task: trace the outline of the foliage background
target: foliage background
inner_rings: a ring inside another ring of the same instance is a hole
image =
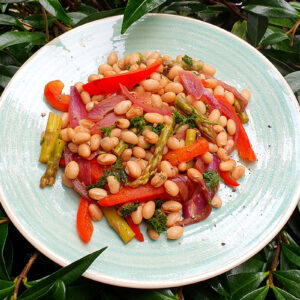
[[[272,0],[234,0],[230,1],[202,0],[197,1],[165,0],[60,0],[0,0],[0,94],[16,71],[33,53],[50,40],[75,27],[94,20],[124,13],[122,33],[134,22],[148,12],[176,14],[192,17],[225,28],[248,42],[264,54],[286,78],[300,103],[300,3],[296,1]],[[260,252],[248,261],[231,271],[207,281],[179,288],[160,290],[141,290],[118,288],[84,279],[80,276],[100,254],[102,249],[65,268],[61,268],[36,251],[18,232],[3,213],[0,214],[0,299],[106,299],[167,299],[229,299],[236,300],[266,299],[291,300],[300,299],[300,215],[298,206],[288,223],[275,239]]]

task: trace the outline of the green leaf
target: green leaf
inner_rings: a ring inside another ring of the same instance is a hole
[[[271,34],[266,38],[261,41],[261,45],[264,46],[273,45],[280,42],[284,40],[289,40],[289,37],[283,32],[276,32]]]
[[[27,0],[23,1],[25,0],[0,0],[0,3],[6,3],[10,4],[15,3],[25,2]]]
[[[15,283],[10,281],[8,281],[0,280],[0,299],[2,299],[6,296],[12,295],[11,294],[15,286]]]
[[[79,3],[77,8],[78,12],[80,12],[84,13],[88,15],[98,12],[98,11],[95,7],[88,5],[87,5],[83,3]]]
[[[230,295],[229,290],[228,279],[226,275],[225,274],[217,277],[215,277],[209,280],[208,282],[212,289],[220,295],[224,297],[229,297]]]
[[[8,224],[6,223],[2,223],[0,226],[0,278],[6,280],[10,280],[10,277],[7,269],[5,255],[5,249],[8,233]],[[4,217],[4,215],[1,210],[0,212],[0,216],[3,217]]]
[[[160,12],[162,13],[168,11],[184,12],[189,14],[198,12],[207,8],[207,6],[197,1],[183,1],[177,2],[178,1],[170,3],[170,4],[163,7]]]
[[[128,0],[126,8],[124,13],[124,17],[122,25],[121,33],[123,34],[130,26],[132,24],[146,14],[159,6],[167,1],[168,0]]]
[[[18,21],[18,19],[10,15],[6,14],[0,14],[0,25],[7,25],[16,26],[23,29],[23,28],[22,24]]]
[[[274,271],[273,274],[274,276],[282,286],[283,288],[293,295],[300,298],[300,270],[288,270],[286,271]]]
[[[218,294],[211,288],[209,286],[207,283],[207,280],[206,282],[202,282],[197,284],[190,285],[183,287],[183,294],[185,298],[185,299],[194,300],[221,300],[225,299],[222,297]]]
[[[295,19],[285,18],[268,18],[269,24],[275,25],[283,27],[289,28],[289,29],[293,27],[295,23]]]
[[[63,281],[61,280],[57,280],[52,286],[50,290],[49,291],[49,296],[51,297],[47,297],[47,300],[49,299],[58,300],[65,300],[66,298],[66,287]]]
[[[18,60],[12,55],[7,51],[0,51],[0,64],[3,65],[12,65],[19,66],[20,64]]]
[[[300,247],[292,244],[286,245],[288,244],[281,244],[282,247],[282,251],[286,258],[291,262],[297,266],[300,267]]]
[[[67,16],[71,19],[71,23],[73,27],[74,26],[83,19],[87,17],[87,14],[80,12],[69,12],[71,13],[67,13]]]
[[[66,299],[69,300],[73,300],[92,299],[99,299],[100,294],[102,294],[103,286],[99,283],[82,277],[77,280],[71,285],[67,287],[66,292]],[[101,300],[103,300],[102,298],[101,296]]]
[[[291,294],[279,288],[274,286],[272,289],[274,294],[276,298],[276,300],[299,300],[299,298],[297,298]]]
[[[266,17],[257,15],[255,14],[250,13],[248,14],[247,31],[247,37],[249,41],[253,46],[257,46],[265,33],[268,25],[268,20]]]
[[[261,254],[258,254],[256,255],[244,263],[235,268],[228,272],[231,275],[243,273],[257,272],[261,272],[263,269],[264,263],[265,263],[263,258]]]
[[[112,16],[119,15],[124,13],[124,8],[117,8],[115,9],[114,9],[106,11],[93,13],[84,18],[75,25],[78,26],[79,26],[96,20]]]
[[[236,35],[244,40],[246,40],[247,23],[247,21],[245,20],[241,21],[240,19],[239,21],[235,22],[232,28],[231,33],[235,34]]]
[[[86,256],[59,270],[52,274],[46,277],[40,281],[32,287],[25,291],[18,299],[29,300],[33,299],[37,299],[41,295],[49,288],[49,285],[52,285],[55,281],[59,279],[59,280],[63,281],[66,286],[73,282],[81,276],[88,268],[93,262],[107,247],[105,247]]]
[[[234,300],[239,300],[250,292],[259,287],[259,286],[263,280],[267,277],[269,273],[267,272],[253,272],[249,273],[244,273],[232,275],[228,275],[228,282],[231,294],[231,299]]]
[[[0,86],[4,88],[5,88],[8,83],[12,77],[18,69],[18,67],[14,66],[10,66],[0,65]]]
[[[44,16],[41,14],[34,14],[29,16],[25,18],[24,17],[24,22],[30,25],[34,28],[39,29],[45,29],[45,25]],[[54,17],[47,15],[48,26],[51,26],[53,23],[55,19]]]
[[[39,0],[39,2],[45,9],[45,10],[58,19],[62,21],[66,24],[70,25],[71,24],[71,20],[67,15],[65,11],[62,6],[58,0]]]
[[[300,2],[291,2],[289,3],[290,5],[291,6],[295,9],[299,11],[300,11]]]
[[[266,285],[258,289],[252,291],[247,294],[240,299],[241,300],[263,300],[265,299],[267,295],[269,290],[269,286]]]
[[[45,40],[45,35],[41,33],[27,32],[18,32],[10,31],[0,35],[0,50],[1,50],[9,46],[26,43],[32,43],[36,45],[38,45],[42,44]]]
[[[283,8],[270,7],[261,5],[246,5],[248,6],[244,7],[245,10],[265,17],[278,18],[299,18],[300,16],[300,14],[297,12],[293,10],[292,11],[287,9]]]
[[[297,72],[293,72],[285,76],[285,78],[289,84],[294,93],[300,90],[300,71],[295,71]]]

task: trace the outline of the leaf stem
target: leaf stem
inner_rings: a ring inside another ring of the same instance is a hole
[[[9,222],[9,219],[8,218],[4,218],[0,220],[0,224],[3,224]]]
[[[48,22],[47,15],[46,11],[42,5],[41,8],[44,18],[45,26],[46,38],[46,42],[48,43],[50,39],[49,33]]]
[[[273,272],[276,268],[278,261],[280,253],[281,248],[282,234],[280,233],[277,239],[276,250],[273,262],[272,263],[269,274],[269,276],[268,280],[270,288],[272,288],[274,287],[273,278]]]
[[[290,30],[286,32],[286,35],[292,34],[291,37],[290,44],[291,48],[293,45],[294,37],[298,28],[300,25],[300,19],[298,19],[294,25]]]
[[[22,271],[19,276],[17,276],[16,280],[16,284],[14,288],[13,295],[11,296],[11,300],[16,300],[18,295],[19,288],[21,284],[22,281],[25,280],[26,277],[30,269],[34,262],[37,258],[38,256],[38,252],[35,252],[31,257],[26,265]]]

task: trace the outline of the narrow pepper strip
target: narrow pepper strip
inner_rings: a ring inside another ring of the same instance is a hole
[[[90,203],[86,198],[82,197],[80,201],[77,213],[77,230],[81,238],[85,243],[89,242],[92,235],[94,229],[93,226],[90,214],[88,209]]]

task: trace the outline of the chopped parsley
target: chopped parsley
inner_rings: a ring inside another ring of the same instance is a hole
[[[192,58],[186,55],[181,59],[189,66],[192,67],[193,66],[193,62]]]
[[[103,188],[107,183],[107,177],[110,176],[115,176],[116,179],[120,182],[124,182],[124,183],[128,181],[128,177],[126,172],[122,165],[122,162],[120,157],[118,157],[116,163],[113,165],[112,166],[110,170],[104,170],[104,175],[94,184],[87,186],[86,189],[89,190],[93,188]]]
[[[163,128],[164,128],[164,124],[162,123],[158,123],[156,127],[152,127],[154,126],[150,125],[152,131],[154,132],[158,135],[160,135]]]
[[[106,137],[110,136],[111,132],[116,126],[117,125],[112,125],[114,126],[106,127],[99,127],[99,128],[103,133],[105,137]]]
[[[167,230],[167,224],[166,226],[167,219],[166,215],[162,212],[159,210],[155,210],[154,215],[148,220],[147,221],[148,229],[151,229],[155,231],[160,234],[161,233]]]
[[[160,209],[162,207],[163,201],[161,199],[157,198],[155,201],[155,209]]]
[[[153,124],[146,122],[146,121],[143,116],[139,116],[141,117],[135,117],[130,120],[130,128],[136,128],[137,130],[137,135],[141,135],[147,126],[147,128],[148,128],[157,134],[160,135],[162,130],[164,126],[164,124],[160,123],[159,122],[155,128],[153,125]]]
[[[187,117],[183,115],[177,110],[173,110],[173,114],[175,121],[176,124],[178,125],[175,130],[176,131],[182,126],[186,124],[188,124],[190,128],[194,128],[196,127],[195,120],[197,117],[195,113],[190,113]]]
[[[135,203],[130,203],[122,207],[122,209],[120,211],[123,217],[125,218],[130,215],[135,211],[136,211],[139,205],[139,202],[133,202]]]
[[[219,181],[222,180],[217,171],[215,169],[213,170],[205,170],[203,174],[203,178],[207,186],[210,191],[215,191],[215,190],[217,186]]]

